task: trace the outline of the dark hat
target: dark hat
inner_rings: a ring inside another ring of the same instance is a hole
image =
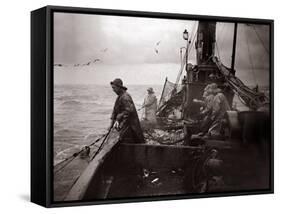
[[[153,89],[154,88],[150,87],[146,90],[150,93],[154,93]]]
[[[112,85],[114,85],[123,89],[127,90],[127,88],[123,86],[123,83],[121,79],[117,78],[109,83]]]

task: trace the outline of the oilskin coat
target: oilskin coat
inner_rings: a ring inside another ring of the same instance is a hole
[[[220,92],[216,94],[213,101],[212,112],[211,119],[212,117],[212,124],[209,130],[209,134],[212,136],[219,136],[222,128],[222,121],[225,116],[226,111],[230,110],[230,106],[226,98],[223,93]]]
[[[131,143],[144,143],[144,139],[137,112],[133,101],[130,95],[124,90],[116,99],[113,111],[111,118],[114,121],[118,121],[120,125],[121,129],[120,130],[121,139],[125,140]]]
[[[214,99],[214,95],[212,94],[208,94],[210,95],[207,95],[204,101],[204,110],[200,113],[205,116],[206,115],[212,112],[213,105]]]
[[[153,94],[148,94],[145,98],[143,106],[144,106],[145,117],[144,118],[148,123],[155,124],[157,123],[156,119],[157,103],[157,99],[155,95]]]
[[[207,133],[212,123],[211,117],[212,115],[213,105],[214,99],[214,95],[212,94],[210,94],[206,96],[204,102],[204,109],[201,113],[201,115],[203,118],[200,125],[200,129],[202,133]]]

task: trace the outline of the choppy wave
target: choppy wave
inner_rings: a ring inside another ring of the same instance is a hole
[[[80,100],[81,101],[75,100],[66,100],[68,101],[64,101],[60,104],[63,105],[73,106],[82,105],[103,105],[105,104],[101,101],[95,100],[96,101]]]
[[[86,104],[100,105],[103,105],[103,102],[101,101],[95,100],[97,101],[84,101],[81,103]]]
[[[79,151],[83,148],[84,145],[76,145],[65,149],[58,152],[54,155],[54,161],[55,159],[54,165],[55,165],[61,161],[69,157],[73,154]]]
[[[60,129],[54,132],[55,137],[56,136],[78,136],[82,134],[82,132],[78,130],[74,129]]]
[[[88,144],[92,143],[93,142],[102,136],[103,135],[99,135],[96,133],[89,133],[89,134],[85,136],[83,140]]]
[[[72,106],[81,105],[82,103],[80,101],[76,100],[68,100],[63,102],[62,101],[61,105],[67,105]]]

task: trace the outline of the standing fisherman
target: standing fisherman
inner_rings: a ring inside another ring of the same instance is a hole
[[[134,103],[130,95],[126,92],[127,88],[123,86],[123,84],[122,80],[118,78],[111,82],[110,83],[113,90],[118,96],[116,100],[111,118],[111,127],[115,128],[120,131],[120,137],[122,141],[122,142],[131,143],[145,143],[144,139],[138,116]]]
[[[206,86],[203,93],[203,101],[201,100],[194,99],[193,102],[198,103],[203,106],[200,108],[199,118],[201,119],[199,130],[200,128],[200,134],[199,132],[198,136],[203,136],[207,133],[209,128],[212,123],[211,116],[212,114],[214,97],[213,90],[215,88],[217,88],[217,85],[214,83]],[[202,110],[200,109],[202,108]]]
[[[227,99],[220,89],[218,88],[214,88],[213,91],[214,96],[212,108],[211,119],[212,123],[209,129],[208,134],[212,137],[220,137],[223,133],[222,134],[223,124],[223,120],[225,117],[226,112],[231,109]]]
[[[142,106],[143,109],[144,107],[144,115],[145,113],[144,119],[146,122],[147,123],[151,125],[155,125],[157,123],[156,119],[157,103],[157,99],[154,93],[153,88],[151,88],[151,87],[147,89],[148,94],[147,95],[144,100],[144,102]]]

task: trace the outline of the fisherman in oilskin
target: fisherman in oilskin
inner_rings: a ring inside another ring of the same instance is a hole
[[[144,119],[148,124],[155,125],[157,122],[156,118],[157,104],[157,99],[154,93],[153,88],[151,88],[151,87],[147,89],[148,94],[147,95],[144,100],[142,107],[145,111],[144,110],[145,115]]]
[[[203,97],[205,97],[204,102],[196,99],[192,100],[195,102],[200,102],[204,103],[205,107],[205,109],[201,112],[200,116],[201,116],[205,117],[201,121],[200,128],[201,132],[197,135],[199,136],[203,136],[207,133],[206,137],[220,138],[223,132],[223,120],[227,111],[231,109],[228,102],[225,96],[222,92],[218,87],[216,83],[212,83],[212,84],[207,85],[204,91]]]
[[[118,96],[116,100],[111,118],[111,127],[115,128],[120,131],[120,135],[122,142],[131,143],[144,143],[144,139],[137,112],[133,101],[131,97],[127,92],[127,88],[123,86],[123,84],[122,80],[117,78],[118,79],[116,79],[110,83],[113,90]]]

